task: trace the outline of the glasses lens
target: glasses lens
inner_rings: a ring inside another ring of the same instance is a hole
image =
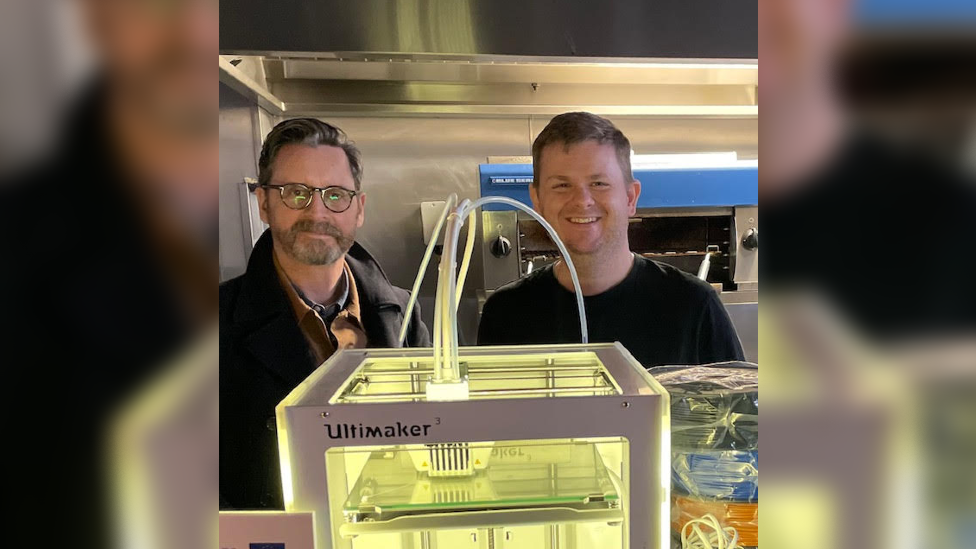
[[[297,184],[290,184],[283,187],[282,192],[282,199],[286,206],[295,209],[304,209],[308,204],[312,193],[308,188],[303,185]]]
[[[351,193],[349,191],[339,187],[331,187],[323,190],[323,199],[327,208],[335,212],[340,213],[346,210],[350,206],[352,197]]]

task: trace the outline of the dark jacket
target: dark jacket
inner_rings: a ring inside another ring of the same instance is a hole
[[[221,507],[238,509],[283,508],[274,413],[274,407],[318,366],[299,327],[285,292],[281,287],[273,264],[271,235],[267,230],[259,239],[249,260],[245,274],[220,285],[220,481]],[[407,291],[392,285],[379,265],[365,249],[356,242],[345,257],[354,277],[359,296],[362,321],[370,348],[398,347],[398,337],[409,296]],[[429,332],[421,320],[419,306],[414,306],[405,345],[412,347],[430,346]]]

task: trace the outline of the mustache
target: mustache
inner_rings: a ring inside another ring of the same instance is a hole
[[[338,240],[345,239],[344,233],[332,224],[326,221],[306,219],[300,219],[291,227],[290,232],[294,233],[301,232],[309,232],[317,234],[332,236]]]

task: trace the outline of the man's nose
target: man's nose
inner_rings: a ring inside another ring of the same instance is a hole
[[[593,196],[588,185],[582,185],[580,186],[574,187],[571,199],[572,204],[579,207],[586,208],[594,204]]]

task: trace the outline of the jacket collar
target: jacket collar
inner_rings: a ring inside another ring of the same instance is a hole
[[[379,308],[391,307],[401,308],[401,301],[394,292],[393,287],[384,271],[368,251],[357,242],[355,242],[346,255],[346,260],[354,277],[359,294],[362,308],[369,306]]]
[[[265,230],[255,245],[242,280],[238,306],[234,312],[233,321],[245,335],[245,345],[264,364],[295,384],[305,379],[317,365],[308,350],[308,345],[297,324],[285,290],[281,286],[273,263],[273,243],[270,230]],[[370,346],[390,346],[396,343],[388,341],[378,328],[385,323],[380,317],[390,314],[401,315],[402,306],[383,270],[371,255],[357,242],[346,254],[346,261],[353,276],[358,293],[362,318]]]
[[[235,315],[235,322],[246,323],[267,318],[288,310],[287,297],[278,280],[273,261],[273,243],[270,230],[265,230],[255,245],[243,277],[241,293],[242,302]],[[355,280],[362,308],[394,306],[401,309],[401,301],[394,292],[393,287],[385,273],[370,253],[356,241],[346,255],[346,261]]]

